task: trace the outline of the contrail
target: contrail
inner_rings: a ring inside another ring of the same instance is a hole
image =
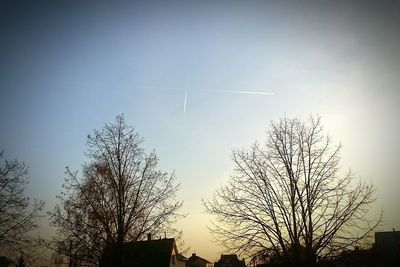
[[[256,91],[243,91],[227,90],[223,90],[221,91],[229,93],[244,94],[250,94],[267,95],[273,95],[275,94],[270,92]]]
[[[187,102],[187,88],[185,91],[184,103],[183,106],[183,111],[185,114]]]

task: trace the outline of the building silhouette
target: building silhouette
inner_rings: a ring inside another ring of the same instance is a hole
[[[214,263],[214,267],[246,267],[244,259],[240,260],[238,258],[236,254],[224,255],[222,254],[219,261]]]
[[[212,267],[212,263],[209,261],[203,258],[196,255],[196,253],[193,253],[191,257],[190,256],[186,262],[186,267]]]

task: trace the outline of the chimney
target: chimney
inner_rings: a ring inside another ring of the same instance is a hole
[[[151,239],[151,233],[148,233],[147,236],[147,240],[150,241]]]
[[[196,253],[194,253],[193,252],[192,257],[195,257],[196,255]]]

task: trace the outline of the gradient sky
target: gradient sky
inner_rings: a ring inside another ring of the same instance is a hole
[[[180,1],[147,1],[143,3],[113,3],[90,1],[85,4],[51,4],[34,1],[11,3],[2,1],[0,5],[0,149],[4,149],[6,158],[16,158],[29,164],[30,183],[27,191],[30,196],[45,200],[47,210],[54,206],[56,194],[60,192],[66,165],[78,170],[85,159],[84,154],[87,134],[113,120],[117,114],[124,113],[127,121],[144,137],[146,150],[155,149],[161,159],[160,166],[167,171],[175,170],[181,189],[178,197],[185,202],[183,211],[190,214],[177,225],[183,230],[185,243],[199,255],[214,262],[224,250],[213,243],[206,226],[211,222],[201,203],[201,199],[208,199],[219,185],[224,184],[233,168],[230,157],[232,149],[247,147],[256,140],[262,143],[270,121],[279,119],[285,115],[305,118],[312,113],[321,115],[326,130],[339,142],[343,143],[342,164],[344,169],[352,168],[358,175],[376,185],[378,200],[371,213],[376,214],[383,208],[385,220],[380,229],[400,228],[399,201],[400,175],[400,122],[400,8],[395,2],[339,1]],[[271,92],[275,95],[232,94],[223,90]],[[187,104],[185,114],[182,107],[187,89]],[[48,232],[43,225],[41,234]]]

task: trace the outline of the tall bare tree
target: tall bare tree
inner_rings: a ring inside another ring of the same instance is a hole
[[[324,133],[319,117],[311,117],[309,121],[285,118],[276,123],[271,123],[265,146],[255,144],[248,150],[237,150],[233,152],[235,171],[228,183],[217,190],[212,200],[203,202],[209,213],[216,216],[217,221],[211,228],[216,237],[224,246],[237,252],[264,258],[273,256],[283,263],[312,266],[320,259],[334,254],[359,242],[374,230],[379,219],[374,223],[365,217],[374,199],[374,189],[372,185],[356,180],[354,174],[350,171],[344,173],[340,171],[340,157],[341,145],[335,145],[330,137]]]
[[[36,223],[44,204],[42,201],[35,200],[31,206],[29,202],[29,198],[25,195],[25,187],[28,182],[27,176],[28,170],[25,164],[16,160],[9,161],[3,158],[3,152],[0,152],[0,254],[14,254],[13,256],[21,254],[23,249],[31,243],[32,239],[28,234],[32,229],[36,227]]]
[[[175,201],[175,195],[179,187],[174,182],[174,173],[169,174],[158,169],[158,158],[154,151],[147,155],[142,147],[142,138],[135,132],[133,127],[126,124],[122,115],[116,117],[115,123],[105,125],[101,131],[95,130],[93,135],[89,135],[87,139],[87,155],[89,162],[84,164],[81,179],[77,172],[72,172],[68,167],[66,172],[67,176],[64,186],[66,190],[59,196],[60,202],[51,213],[53,223],[58,229],[58,234],[61,239],[57,239],[59,251],[69,256],[72,262],[79,261],[88,265],[98,265],[108,247],[116,248],[117,253],[122,253],[121,247],[123,242],[142,240],[150,233],[154,235],[163,235],[165,231],[174,231],[172,223],[180,216],[178,212],[183,202]],[[122,255],[116,254],[114,260],[119,261]],[[113,263],[118,265],[118,261]]]

